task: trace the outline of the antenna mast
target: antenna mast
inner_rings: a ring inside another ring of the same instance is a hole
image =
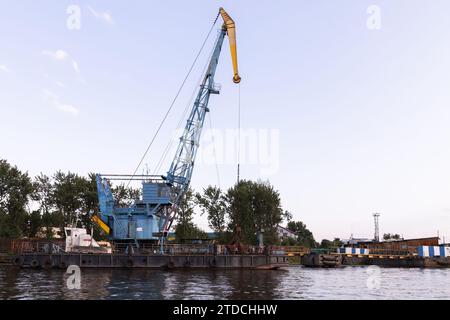
[[[379,232],[379,221],[380,213],[373,213],[374,221],[374,229],[375,227],[374,234],[374,240],[375,242],[379,242],[380,241]]]

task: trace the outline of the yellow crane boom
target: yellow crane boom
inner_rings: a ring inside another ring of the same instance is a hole
[[[91,219],[92,219],[92,221],[96,223],[105,233],[109,235],[111,230],[110,229],[108,225],[96,215],[93,215]]]
[[[235,22],[222,7],[219,10],[220,14],[222,17],[224,21],[224,26],[223,26],[227,31],[228,35],[231,54],[234,73],[234,75],[233,79],[234,83],[238,83],[241,81],[241,77],[239,76],[238,67],[237,56],[236,39]]]

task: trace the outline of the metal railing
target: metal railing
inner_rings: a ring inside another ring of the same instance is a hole
[[[369,255],[380,255],[399,256],[405,256],[417,254],[417,248],[411,249],[405,249],[401,250],[395,249],[386,249],[370,248],[369,251]]]
[[[217,254],[222,255],[239,255],[243,254],[254,255],[285,255],[289,253],[295,253],[302,254],[310,252],[307,248],[298,246],[265,246],[243,245],[242,244],[230,245],[199,244],[165,244],[162,248],[163,254],[198,255],[200,254],[207,255]],[[161,255],[161,246],[156,244],[142,244],[138,247],[134,244],[119,244],[117,243],[113,245],[113,252],[118,253],[123,253],[134,254],[138,253],[143,254],[150,254]]]
[[[298,255],[306,254],[310,253],[311,249],[301,246],[269,246],[269,250],[270,254],[277,254],[277,252],[280,252],[280,254],[287,253],[285,254]]]
[[[162,246],[164,254],[214,254],[215,252],[215,245],[205,244],[166,244]],[[161,246],[156,244],[140,244],[139,247],[135,244],[114,243],[113,246],[113,253],[121,253],[134,254],[138,253],[143,254],[150,254],[161,255]]]
[[[232,245],[202,244],[163,244],[161,253],[161,246],[157,244],[140,244],[139,246],[135,243],[112,243],[112,252],[118,254],[134,254],[157,255],[165,254],[170,255],[240,255],[244,254],[251,255],[286,255],[294,253],[300,254],[309,253],[309,249],[298,246],[259,246],[238,244]],[[31,253],[61,253],[65,252],[65,241],[61,240],[32,240],[24,239],[22,240],[12,240],[11,245],[11,251],[16,254]]]
[[[16,254],[29,253],[60,253],[64,252],[65,246],[65,242],[60,240],[13,240],[11,244],[11,251]]]

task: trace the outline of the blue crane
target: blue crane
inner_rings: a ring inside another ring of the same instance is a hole
[[[112,175],[96,174],[100,213],[91,218],[109,235],[110,239],[119,242],[128,242],[133,241],[137,243],[144,241],[152,241],[159,240],[161,244],[167,236],[174,220],[176,219],[178,207],[189,188],[206,114],[209,110],[208,106],[211,94],[219,94],[218,86],[214,83],[214,79],[224,39],[228,35],[234,72],[233,81],[238,84],[241,79],[238,72],[236,43],[235,24],[233,20],[224,9],[220,8],[219,13],[222,17],[224,22],[217,37],[211,58],[191,111],[188,118],[175,155],[166,175]],[[114,198],[110,185],[110,180],[129,180],[142,180],[142,198],[136,199],[132,206],[120,206]]]

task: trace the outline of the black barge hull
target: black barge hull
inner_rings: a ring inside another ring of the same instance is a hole
[[[277,268],[288,266],[288,257],[283,255],[154,255],[136,254],[132,255],[122,254],[94,254],[72,253],[45,254],[43,253],[24,253],[13,258],[13,264],[19,267],[26,268],[43,268],[48,269],[55,268],[66,269],[69,265],[74,265],[84,268],[162,268],[170,269],[189,268],[213,268],[236,269],[242,268],[251,269],[279,269]]]

